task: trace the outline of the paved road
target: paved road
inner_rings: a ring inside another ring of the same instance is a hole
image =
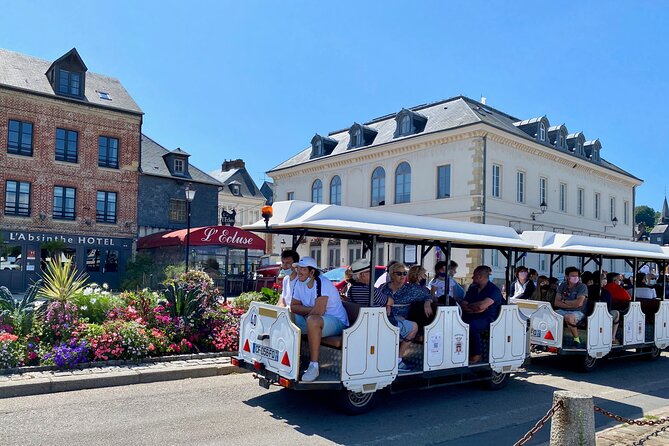
[[[596,404],[626,417],[637,418],[649,412],[669,405],[669,356],[666,352],[659,361],[652,363],[634,358],[607,361],[596,373],[584,375],[573,371],[564,363],[564,358],[540,358],[527,372],[518,374],[506,389],[493,392],[471,385],[405,392],[384,397],[374,412],[356,417],[342,415],[332,408],[332,395],[328,393],[298,393],[276,388],[268,392],[257,385],[250,374],[233,375],[5,399],[0,401],[0,444],[18,445],[89,444],[109,445],[130,444],[165,445],[179,444],[198,445],[319,445],[324,444],[405,445],[434,445],[513,444],[550,408],[553,390],[568,389],[594,395]],[[596,421],[598,431],[613,426],[615,422],[597,414]],[[551,426],[547,426],[531,444],[546,444]]]

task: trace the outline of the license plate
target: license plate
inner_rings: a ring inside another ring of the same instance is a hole
[[[542,338],[543,336],[543,331],[539,329],[532,329],[531,332],[531,337],[538,338]]]
[[[279,351],[270,347],[259,344],[253,343],[253,353],[269,359],[273,361],[278,361]]]

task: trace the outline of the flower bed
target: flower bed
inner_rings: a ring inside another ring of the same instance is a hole
[[[239,318],[246,310],[250,301],[257,299],[268,300],[267,296],[250,293],[236,300],[238,304],[223,304],[218,290],[213,288],[210,279],[202,272],[190,271],[171,283],[164,292],[145,290],[114,295],[105,288],[92,284],[78,289],[66,299],[50,299],[39,305],[40,283],[31,288],[20,302],[16,302],[6,288],[0,286],[0,370],[27,366],[69,368],[102,361],[136,361],[169,355],[198,354],[208,352],[234,352],[238,350]]]

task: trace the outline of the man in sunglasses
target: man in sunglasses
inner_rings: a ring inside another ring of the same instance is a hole
[[[472,278],[473,282],[469,288],[463,300],[459,301],[463,313],[462,316],[463,322],[469,324],[469,343],[470,353],[469,363],[473,364],[482,361],[482,352],[481,333],[489,329],[490,325],[498,316],[502,300],[501,290],[489,280],[491,269],[485,265],[480,265],[474,270]]]

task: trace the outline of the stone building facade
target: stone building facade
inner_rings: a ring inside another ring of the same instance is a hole
[[[435,103],[411,108],[325,135],[315,135],[310,146],[268,172],[274,181],[275,201],[293,199],[358,207],[369,207],[395,212],[515,227],[516,231],[541,230],[627,239],[632,238],[635,189],[643,182],[600,156],[601,144],[598,140],[587,141],[582,132],[569,134],[564,125],[551,127],[546,116],[523,121],[479,102],[461,96]],[[361,255],[360,246],[343,241],[319,239],[299,247],[303,255],[310,254],[319,259],[321,268],[349,264]],[[458,276],[468,275],[472,267],[481,263],[489,264],[501,276],[505,261],[495,250],[471,251],[454,253],[454,258],[461,266]],[[391,259],[406,260],[404,246],[387,245],[379,248],[378,257],[385,263]],[[548,273],[548,259],[539,255],[526,259],[526,264]],[[577,259],[567,259],[555,266],[560,270]],[[424,265],[430,269],[439,256],[427,258]],[[610,270],[623,266],[612,264],[604,267]]]

